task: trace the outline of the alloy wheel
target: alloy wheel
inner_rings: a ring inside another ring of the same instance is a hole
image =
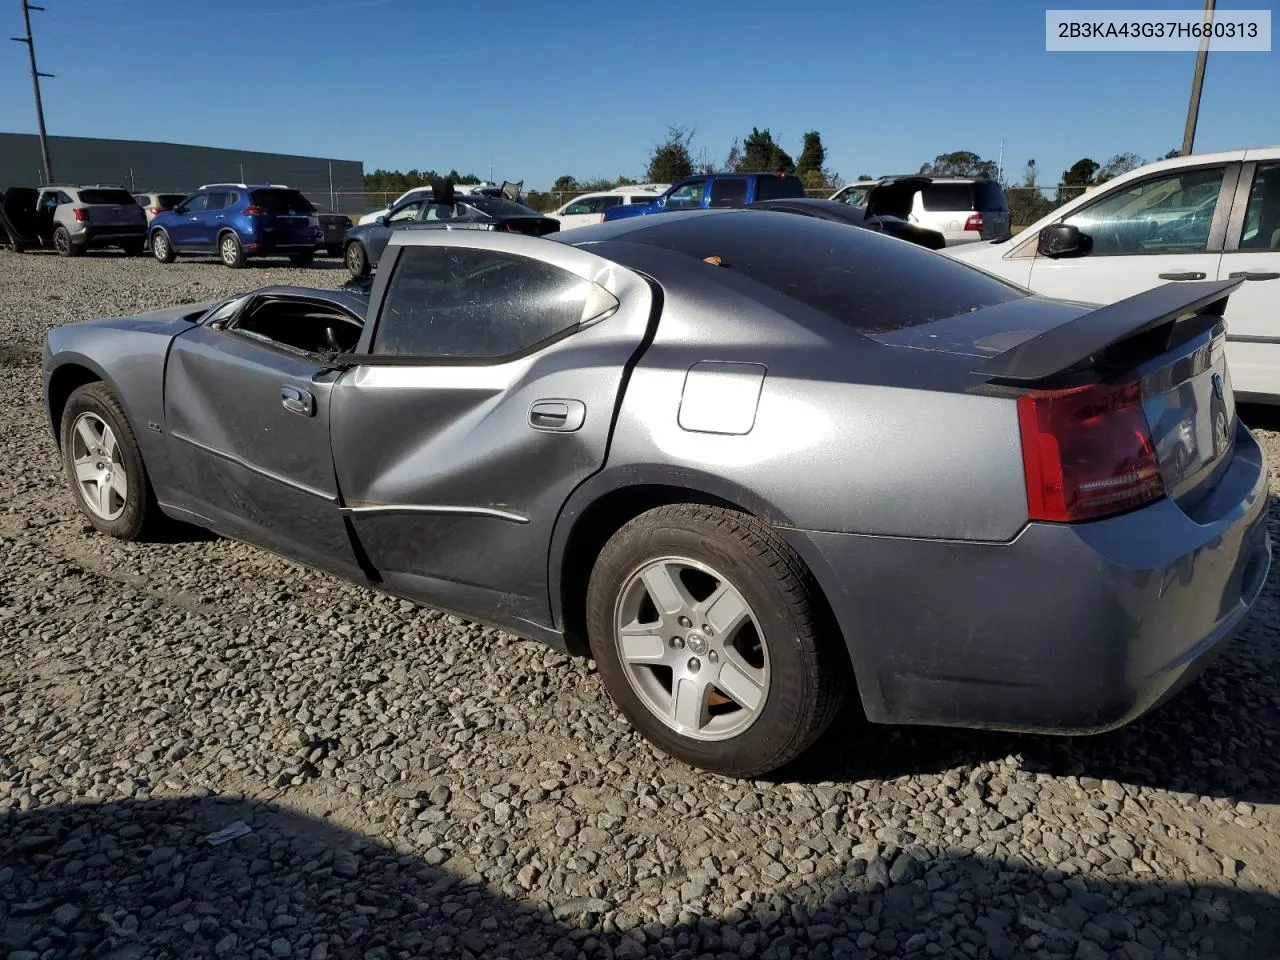
[[[77,417],[71,433],[72,455],[77,489],[90,511],[96,516],[108,522],[116,520],[125,510],[128,493],[128,476],[121,459],[122,451],[110,426],[98,414],[87,412]]]
[[[666,557],[648,562],[633,572],[622,586],[615,609],[615,642],[627,680],[644,705],[662,722],[681,735],[700,741],[719,741],[738,736],[757,720],[769,693],[770,669],[767,643],[761,625],[740,591],[710,566],[688,558]]]

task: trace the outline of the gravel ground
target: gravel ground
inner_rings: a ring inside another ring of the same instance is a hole
[[[341,283],[341,270],[250,269],[93,256],[74,261],[0,253],[0,958],[287,957],[682,957],[1259,958],[1280,956],[1280,599],[1273,581],[1243,636],[1203,678],[1155,715],[1114,734],[1078,740],[867,726],[850,713],[801,766],[770,782],[732,782],[669,763],[631,732],[611,707],[591,664],[332,579],[240,544],[208,536],[173,543],[123,544],[92,534],[72,507],[43,418],[33,352],[49,324],[209,297],[270,282]],[[253,832],[215,847],[205,837],[239,820]],[[1274,462],[1280,465],[1280,432],[1262,431]]]

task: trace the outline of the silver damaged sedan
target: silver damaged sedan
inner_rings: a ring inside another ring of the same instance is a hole
[[[609,693],[636,728],[672,756],[712,771],[749,777],[783,766],[811,745],[851,695],[871,720],[1072,733],[1106,730],[1143,715],[1192,677],[1243,622],[1268,575],[1267,468],[1258,444],[1237,418],[1224,351],[1223,307],[1239,281],[1172,283],[1104,308],[1045,299],[928,250],[851,226],[764,211],[718,210],[633,219],[540,238],[493,231],[397,231],[371,283],[338,291],[271,286],[223,301],[57,327],[48,334],[43,371],[47,409],[74,499],[97,530],[136,539],[164,520],[200,525],[372,587],[595,658]]]

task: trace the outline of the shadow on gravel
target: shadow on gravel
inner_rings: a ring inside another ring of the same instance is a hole
[[[1229,960],[1273,956],[1280,938],[1280,904],[1274,896],[1219,885],[1139,884],[1080,879],[1030,866],[962,856],[933,857],[922,847],[888,852],[887,859],[852,860],[841,874],[781,880],[776,890],[715,918],[669,906],[665,925],[652,908],[611,903],[607,889],[597,898],[512,899],[515,878],[540,853],[493,850],[492,888],[479,876],[463,878],[308,816],[250,800],[185,798],[55,807],[0,819],[0,941],[10,960],[91,957],[131,960],[165,957],[363,958],[422,957],[812,957],[916,956],[1126,958],[1220,957]],[[448,819],[422,820],[423,848],[448,840]],[[214,847],[204,838],[240,819],[254,832]],[[701,900],[716,881],[692,871],[683,884],[686,898]],[[540,865],[554,875],[564,864]]]

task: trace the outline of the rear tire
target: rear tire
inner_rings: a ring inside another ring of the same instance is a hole
[[[239,239],[234,233],[227,232],[218,237],[218,244],[219,256],[223,264],[229,268],[235,269],[244,268],[246,261],[244,251]]]
[[[353,241],[347,245],[344,255],[345,263],[350,274],[356,278],[363,278],[369,274],[369,263],[367,253],[362,243],[358,241]]]
[[[157,261],[164,264],[171,264],[176,258],[176,253],[166,231],[158,228],[151,236],[151,242],[152,254]]]
[[[724,775],[750,777],[778,769],[805,752],[829,725],[846,698],[851,672],[842,640],[811,577],[794,551],[769,525],[738,511],[681,503],[648,511],[626,524],[608,542],[594,564],[587,591],[587,627],[592,652],[610,695],[638,731],[668,754],[694,766]]]
[[[314,260],[314,253],[307,253],[303,254],[297,254],[289,256],[290,264],[296,267],[307,267],[311,266]]]
[[[63,411],[60,429],[63,465],[77,505],[93,527],[101,532],[123,540],[136,540],[159,522],[160,516],[148,479],[134,432],[116,397],[105,383],[98,381],[81,386],[72,392]]]
[[[80,255],[83,250],[72,241],[69,231],[64,226],[58,226],[54,232],[53,238],[55,249],[58,255],[64,257],[75,257]]]

